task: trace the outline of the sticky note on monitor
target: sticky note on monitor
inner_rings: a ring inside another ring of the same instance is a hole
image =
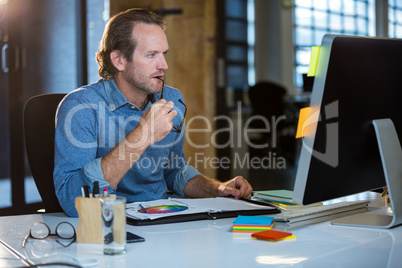
[[[301,109],[299,114],[299,118],[296,135],[296,138],[299,138],[304,137],[304,124],[307,119],[309,115],[310,109],[310,107],[306,107]]]
[[[318,59],[320,48],[319,46],[312,46],[311,49],[311,55],[310,59],[309,70],[307,74],[307,76],[315,76],[317,67]]]

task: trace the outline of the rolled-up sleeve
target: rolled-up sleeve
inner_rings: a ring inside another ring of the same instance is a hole
[[[91,181],[92,186],[93,182],[98,181],[99,183],[99,187],[102,188],[107,187],[110,194],[113,191],[108,183],[105,181],[101,165],[102,158],[98,158],[93,161],[90,162],[84,166],[84,172],[87,178]]]
[[[182,197],[186,197],[184,193],[184,188],[188,181],[198,175],[201,175],[201,173],[193,167],[187,164],[188,165],[183,166],[180,171],[176,173],[173,184],[173,189],[176,194]]]

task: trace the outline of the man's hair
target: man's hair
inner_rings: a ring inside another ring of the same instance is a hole
[[[132,34],[134,26],[139,23],[152,24],[159,25],[165,32],[166,26],[165,21],[159,16],[153,12],[145,9],[133,8],[119,13],[113,16],[106,25],[100,45],[100,49],[96,54],[96,59],[100,67],[98,73],[104,79],[108,79],[113,78],[118,71],[114,66],[110,58],[110,55],[113,50],[117,50],[121,52],[127,60],[131,62],[132,55],[137,45],[137,40]]]

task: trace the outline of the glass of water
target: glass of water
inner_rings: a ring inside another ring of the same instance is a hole
[[[125,228],[126,222],[125,206],[126,202],[126,197],[121,197],[109,196],[101,199],[101,209],[103,234],[104,240],[103,244],[104,254],[109,255],[113,255],[124,254],[126,251],[126,232]]]

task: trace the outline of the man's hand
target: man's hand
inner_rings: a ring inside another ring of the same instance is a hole
[[[247,199],[251,199],[252,194],[253,190],[251,186],[247,180],[245,180],[242,176],[238,176],[228,181],[223,183],[218,187],[218,192],[219,190],[218,196],[232,196],[236,199],[243,198]]]
[[[150,145],[163,139],[167,135],[168,135],[173,127],[172,119],[177,115],[177,111],[173,110],[174,104],[173,102],[162,99],[153,104],[141,117],[136,129],[134,130],[114,148],[106,155],[102,158],[101,165],[102,170],[105,179],[110,185],[114,189],[130,168],[136,163],[143,153]]]
[[[237,199],[242,198],[251,199],[253,189],[249,183],[242,176],[238,176],[230,180],[223,183],[215,179],[208,178],[202,175],[198,175],[188,181],[184,188],[184,193],[189,197],[195,198],[216,197],[220,197],[231,196]]]
[[[148,146],[161,140],[170,133],[173,127],[173,118],[177,115],[177,111],[171,109],[174,107],[174,103],[171,101],[167,102],[165,99],[161,99],[153,104],[148,110],[144,112],[139,122],[136,132],[141,135],[140,143],[145,142]]]

